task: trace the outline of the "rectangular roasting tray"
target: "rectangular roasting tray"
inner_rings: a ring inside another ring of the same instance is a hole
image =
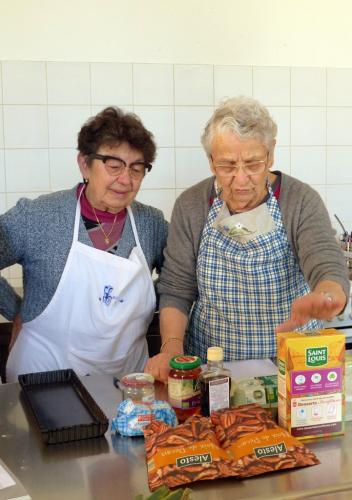
[[[54,444],[91,438],[103,436],[108,428],[109,421],[103,412],[83,385],[76,374],[72,369],[50,371],[19,375],[18,379],[24,395],[25,400],[28,404],[33,414],[42,436],[43,441],[48,444]]]

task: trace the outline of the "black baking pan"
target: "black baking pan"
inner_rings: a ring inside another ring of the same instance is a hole
[[[24,396],[32,411],[41,433],[43,441],[48,444],[54,444],[102,436],[108,428],[109,421],[72,369],[59,370],[18,375],[18,379],[23,391]]]

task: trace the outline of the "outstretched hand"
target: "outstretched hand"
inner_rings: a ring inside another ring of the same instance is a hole
[[[295,300],[292,304],[291,313],[291,317],[286,321],[277,326],[276,333],[291,331],[303,325],[312,319],[327,320],[340,313],[345,304],[341,298],[330,294],[317,291],[314,291],[306,295]]]

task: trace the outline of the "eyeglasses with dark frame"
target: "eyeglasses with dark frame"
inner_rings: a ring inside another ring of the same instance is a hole
[[[268,154],[265,160],[253,160],[248,162],[244,162],[241,166],[232,161],[224,161],[214,162],[213,158],[210,157],[214,167],[220,176],[226,178],[235,177],[238,173],[240,168],[242,168],[244,173],[248,176],[261,174],[265,170],[268,159]]]
[[[102,155],[97,153],[92,153],[87,156],[91,159],[97,159],[102,161],[107,172],[110,176],[116,177],[120,175],[127,168],[132,179],[137,180],[141,180],[145,175],[145,173],[150,171],[152,167],[152,164],[142,161],[143,160],[133,162],[128,165],[124,160],[118,157],[106,155]]]

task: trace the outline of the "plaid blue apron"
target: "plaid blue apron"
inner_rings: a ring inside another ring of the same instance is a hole
[[[290,317],[291,305],[295,299],[308,293],[310,290],[291,248],[283,225],[280,208],[269,185],[269,197],[267,201],[269,212],[275,223],[274,231],[259,236],[245,243],[241,243],[224,234],[218,229],[213,224],[224,202],[220,198],[216,197],[208,215],[201,239],[197,263],[197,276],[199,296],[193,308],[185,341],[185,350],[186,354],[199,355],[205,363],[209,346],[220,346],[224,349],[224,361],[240,359],[269,358],[276,356],[276,340],[275,327]],[[297,330],[309,330],[322,327],[322,322],[313,320]]]

